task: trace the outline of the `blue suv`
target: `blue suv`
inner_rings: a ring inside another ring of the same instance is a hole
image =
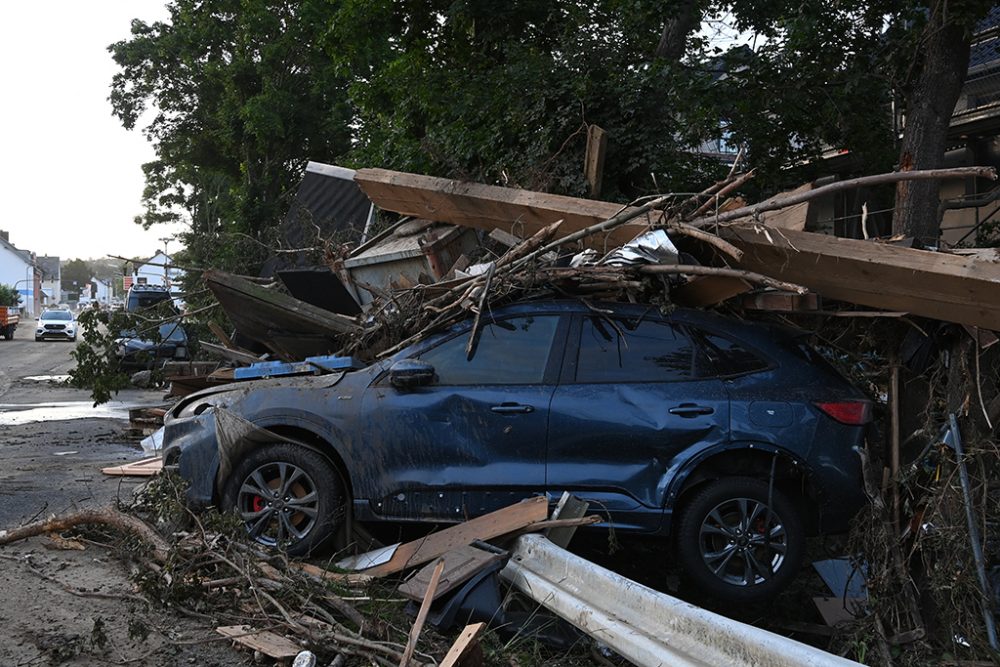
[[[350,512],[356,521],[457,522],[541,493],[554,501],[566,490],[586,500],[618,530],[673,537],[680,564],[701,589],[720,598],[747,601],[772,596],[794,576],[802,561],[805,536],[812,531],[840,532],[864,502],[860,455],[872,404],[807,345],[801,332],[681,309],[664,316],[654,306],[541,300],[494,309],[470,346],[471,322],[462,323],[364,368],[338,374],[254,381],[205,390],[181,400],[166,417],[165,461],[190,481],[189,500],[238,511],[254,539],[305,556],[329,542]]]

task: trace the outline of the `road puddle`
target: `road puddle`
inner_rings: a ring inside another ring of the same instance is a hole
[[[41,382],[46,382],[61,383],[68,382],[71,376],[67,374],[63,375],[49,375],[27,376],[21,379],[26,381]]]
[[[74,401],[28,404],[0,404],[0,426],[20,425],[29,423],[87,418],[128,419],[128,411],[130,406],[119,401],[115,401],[95,407],[88,401]]]

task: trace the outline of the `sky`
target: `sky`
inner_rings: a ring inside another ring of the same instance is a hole
[[[117,68],[106,48],[110,44],[128,37],[132,18],[150,21],[166,19],[165,0],[50,0],[46,2],[4,2],[0,11],[0,88],[4,96],[0,108],[0,191],[3,201],[0,229],[8,231],[11,244],[39,255],[59,255],[63,260],[109,256],[148,257],[165,246],[159,238],[174,236],[180,228],[159,226],[146,232],[132,220],[141,212],[142,164],[154,158],[153,150],[138,128],[128,133],[112,115],[109,101],[110,81]],[[179,249],[177,242],[170,242],[167,250]]]

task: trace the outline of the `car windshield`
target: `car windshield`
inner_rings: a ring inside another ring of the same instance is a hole
[[[44,311],[40,319],[49,320],[68,321],[72,320],[72,314],[67,311]]]
[[[171,301],[169,294],[165,292],[152,291],[144,293],[133,293],[129,296],[128,309],[130,312],[134,312],[148,309],[156,306],[165,301]]]
[[[159,329],[161,339],[165,341],[180,342],[186,340],[185,332],[182,326],[176,322],[162,324]]]

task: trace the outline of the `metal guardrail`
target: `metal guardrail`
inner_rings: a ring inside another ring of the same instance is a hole
[[[500,575],[518,589],[595,639],[607,645],[639,666],[702,667],[724,665],[733,667],[766,665],[770,667],[859,667],[859,663],[844,659],[776,634],[726,618],[651,589],[596,565],[556,546],[542,536],[530,534],[518,538],[512,557]]]

